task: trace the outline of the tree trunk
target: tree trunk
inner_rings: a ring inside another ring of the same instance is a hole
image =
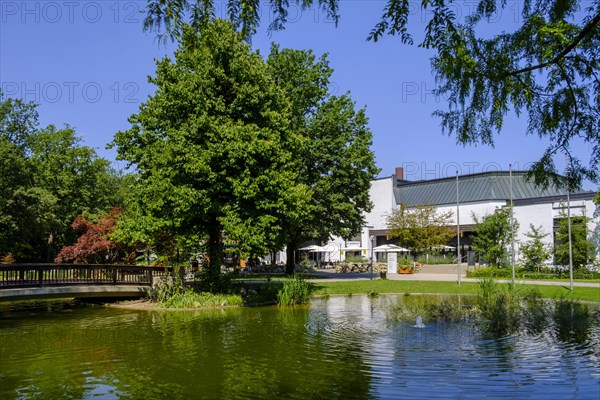
[[[295,252],[297,245],[297,244],[292,242],[287,244],[286,251],[287,260],[286,261],[286,269],[285,274],[288,275],[293,275],[294,273],[296,260],[295,259]]]
[[[207,276],[210,282],[214,283],[218,283],[223,257],[223,252],[221,236],[221,225],[216,220],[210,223],[207,253],[209,260],[208,264],[206,267]]]
[[[52,232],[50,232],[47,242],[46,261],[47,262],[54,262],[53,251],[54,240],[54,236]]]

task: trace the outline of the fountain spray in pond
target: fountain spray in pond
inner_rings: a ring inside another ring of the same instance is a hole
[[[419,314],[416,319],[416,324],[412,327],[421,328],[425,328],[425,325],[423,323],[422,318]]]

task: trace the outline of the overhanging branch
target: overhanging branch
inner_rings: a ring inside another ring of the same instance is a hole
[[[546,67],[557,63],[563,58],[569,54],[596,26],[600,23],[600,12],[586,24],[577,37],[555,57],[551,60],[537,65],[527,67],[517,70],[510,72],[504,74],[504,78],[521,74],[527,72],[536,70],[541,69]]]

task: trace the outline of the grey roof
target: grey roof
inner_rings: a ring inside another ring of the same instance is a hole
[[[439,205],[456,203],[456,177],[412,182],[400,182],[394,190],[397,203],[412,206],[424,204],[432,204]],[[459,176],[459,201],[462,203],[501,200],[510,200],[510,179],[508,170],[498,172],[490,172]],[[532,182],[525,179],[526,172],[520,171],[512,171],[513,200],[517,200],[549,197],[566,195],[565,189],[552,186],[545,189],[538,187]]]

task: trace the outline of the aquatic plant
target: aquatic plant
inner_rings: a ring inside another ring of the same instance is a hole
[[[147,291],[147,295],[150,300],[157,303],[162,303],[167,301],[174,296],[183,292],[184,290],[183,284],[180,278],[179,274],[176,273],[171,276],[164,277],[160,279]]]
[[[558,339],[566,342],[583,343],[587,341],[591,327],[595,318],[589,306],[563,297],[555,303],[554,311],[552,315],[556,334]]]
[[[243,301],[242,297],[239,295],[215,294],[206,292],[199,293],[191,289],[187,289],[182,292],[178,293],[159,303],[160,306],[164,308],[204,308],[213,307],[236,306],[242,305]]]
[[[422,316],[424,321],[444,321],[453,322],[469,320],[478,315],[478,311],[474,304],[474,300],[469,298],[443,298],[441,301],[439,298],[430,296],[410,295],[405,294],[402,301],[394,306],[389,310],[388,317],[389,318],[406,322],[413,322],[418,316]]]
[[[519,326],[521,314],[521,308],[520,304],[521,296],[517,288],[513,285],[498,285],[493,279],[485,278],[480,281],[479,286],[480,291],[476,301],[481,314],[480,323],[484,331],[495,336],[502,336],[516,331]]]
[[[279,291],[277,295],[278,303],[279,305],[290,306],[309,303],[311,291],[310,283],[306,280],[302,274],[295,274],[292,279],[284,280],[283,286]]]

